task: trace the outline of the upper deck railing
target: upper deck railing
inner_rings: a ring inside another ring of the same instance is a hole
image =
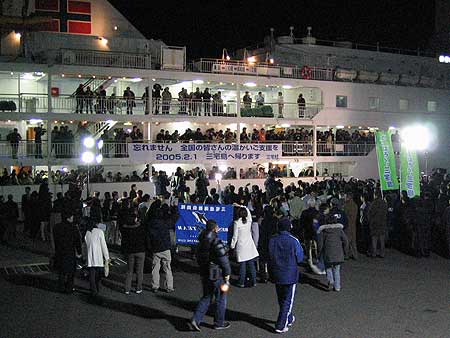
[[[8,94],[0,94],[0,112],[5,111],[34,114],[35,113],[60,113],[93,114],[126,115],[147,115],[170,116],[178,115],[189,116],[199,116],[210,117],[214,116],[229,117],[238,117],[237,101],[209,100],[175,99],[167,99],[153,98],[152,102],[145,98],[136,97],[132,98],[113,96],[102,97],[98,96],[87,97],[72,95],[62,95],[49,97],[47,94],[23,93],[18,95]],[[241,117],[287,118],[300,119],[312,119],[324,106],[317,104],[308,104],[300,105],[294,102],[287,102],[281,103],[267,102],[263,104],[241,102]]]
[[[315,80],[328,81],[333,81],[334,70],[331,68],[309,67],[299,67],[295,65],[286,65],[263,63],[252,64],[244,61],[228,61],[217,59],[200,59],[200,60],[192,62],[187,65],[187,71],[195,72],[223,74],[260,76]]]
[[[62,49],[60,51],[56,51],[56,61],[62,64],[67,65],[89,66],[104,67],[131,68],[134,69],[152,69],[151,54],[146,54],[115,52],[106,51],[86,50]]]

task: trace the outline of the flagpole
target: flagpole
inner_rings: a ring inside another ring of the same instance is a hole
[[[380,181],[380,188],[382,199],[384,199],[382,186],[382,182],[380,174],[380,167],[378,151],[378,142],[377,138],[379,137],[378,134],[378,133],[375,134],[376,142],[376,153],[377,161],[378,173]]]

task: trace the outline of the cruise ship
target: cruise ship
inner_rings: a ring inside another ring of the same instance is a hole
[[[364,179],[379,177],[373,135],[376,130],[398,130],[411,125],[426,125],[431,132],[432,139],[429,148],[419,154],[422,172],[431,174],[432,168],[449,168],[450,102],[450,67],[435,54],[359,44],[348,41],[325,41],[315,37],[313,26],[305,32],[295,32],[293,27],[286,27],[286,34],[277,37],[272,29],[262,44],[232,52],[224,49],[216,59],[191,59],[183,46],[171,46],[159,40],[148,39],[107,0],[83,1],[61,0],[2,0],[0,62],[0,160],[7,173],[24,171],[51,176],[51,172],[68,171],[89,165],[91,176],[96,171],[115,176],[119,171],[124,179],[135,171],[140,176],[147,164],[170,175],[179,167],[187,171],[197,167],[205,170],[214,184],[219,179],[239,187],[248,183],[263,185],[265,173],[273,169],[285,183],[319,179],[334,175]],[[242,145],[267,145],[252,150],[266,149],[271,156],[172,156],[178,143],[199,145],[202,151],[216,145],[229,145],[221,151],[245,149]],[[129,191],[129,181],[108,184],[92,183],[97,191]],[[88,135],[103,148],[94,151],[95,158],[84,158],[86,145],[83,141]],[[135,183],[150,194],[154,191],[150,179]],[[1,186],[2,194],[22,193],[23,188]],[[132,156],[133,148],[150,150],[143,156]],[[53,192],[64,191],[68,187],[52,183]],[[166,148],[153,145],[168,144]],[[156,157],[151,150],[160,151]]]

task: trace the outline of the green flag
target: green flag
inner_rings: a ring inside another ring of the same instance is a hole
[[[420,175],[418,159],[416,151],[408,149],[404,144],[401,147],[400,159],[401,171],[401,190],[406,191],[409,198],[412,198],[416,196],[420,196]]]
[[[395,161],[394,152],[391,139],[391,133],[384,131],[377,131],[375,135],[376,137],[376,148],[378,164],[379,173],[381,185],[381,190],[398,190],[399,188],[398,180],[396,170],[396,165]]]

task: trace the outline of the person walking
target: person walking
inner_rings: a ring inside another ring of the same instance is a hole
[[[247,266],[250,271],[250,286],[252,287],[256,286],[256,273],[255,260],[259,255],[254,241],[252,237],[252,232],[251,228],[252,224],[252,217],[250,211],[246,208],[236,204],[235,206],[238,207],[237,214],[238,219],[234,222],[233,235],[231,242],[231,248],[236,250],[237,261],[239,264],[240,270],[239,279],[236,285],[241,288],[245,287],[247,272]]]
[[[168,213],[169,209],[167,204],[163,204],[160,208],[155,209],[152,216],[149,221],[150,248],[153,254],[152,263],[152,280],[151,284],[152,292],[157,292],[160,288],[160,269],[162,268],[165,279],[165,284],[162,290],[168,293],[174,292],[172,269],[171,271],[171,250],[170,231],[167,222],[169,217]]]
[[[329,291],[334,290],[338,292],[341,290],[340,273],[340,266],[344,261],[344,255],[348,247],[348,240],[345,234],[343,225],[339,223],[338,214],[330,214],[327,218],[326,224],[320,226],[318,230],[318,255],[323,257],[325,265]]]
[[[143,224],[137,220],[137,216],[133,209],[131,209],[127,216],[125,222],[120,231],[122,236],[121,249],[123,254],[127,255],[128,268],[126,276],[125,287],[125,294],[130,294],[134,270],[135,271],[137,280],[135,293],[139,294],[142,293],[143,288],[142,288],[144,269],[146,243],[145,228]]]
[[[60,291],[66,293],[72,293],[74,290],[74,280],[76,269],[76,257],[82,254],[81,243],[81,238],[79,230],[74,224],[74,213],[70,210],[64,210],[62,214],[62,221],[53,228],[53,232],[55,251],[54,261],[56,270],[58,271],[58,283]]]
[[[387,205],[385,201],[381,198],[381,194],[378,190],[375,194],[375,198],[369,207],[368,212],[369,229],[371,240],[371,257],[377,257],[377,252],[378,242],[380,245],[378,256],[383,259],[385,255],[385,236],[387,221]]]
[[[296,320],[292,310],[295,298],[296,285],[299,279],[298,265],[302,262],[304,257],[303,250],[298,239],[290,234],[292,224],[288,218],[284,216],[278,223],[278,233],[270,239],[269,246],[269,273],[270,279],[275,285],[280,311],[275,326],[275,333],[286,333]]]
[[[344,211],[347,217],[347,226],[345,229],[345,233],[348,239],[349,244],[348,257],[353,259],[357,259],[358,255],[356,242],[356,224],[357,220],[358,208],[357,204],[353,201],[353,192],[347,192],[346,194],[344,206]]]
[[[109,264],[110,257],[109,252],[107,247],[103,230],[99,229],[95,227],[94,222],[89,222],[87,231],[85,237],[85,241],[87,248],[87,258],[90,280],[90,285],[91,295],[94,297],[98,296],[100,289],[100,284],[102,276],[105,272],[105,264]]]
[[[219,330],[230,328],[230,323],[225,322],[225,316],[227,301],[227,291],[224,285],[228,286],[231,272],[231,269],[228,257],[228,248],[218,237],[219,228],[215,220],[207,220],[206,229],[201,232],[198,238],[199,243],[197,253],[197,259],[200,269],[200,275],[202,284],[203,294],[190,321],[190,325],[193,330],[201,331],[200,326],[207,311],[214,297],[217,304],[214,317],[214,329]]]

